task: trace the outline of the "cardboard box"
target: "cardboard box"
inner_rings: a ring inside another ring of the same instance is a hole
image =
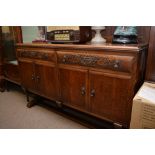
[[[133,129],[155,129],[155,84],[153,83],[144,82],[144,83],[135,96],[133,100],[132,112],[131,117],[130,128]]]

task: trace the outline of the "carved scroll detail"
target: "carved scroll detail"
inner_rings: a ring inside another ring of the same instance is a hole
[[[108,57],[109,56],[102,57],[96,56],[82,55],[78,54],[80,55],[65,54],[67,55],[60,56],[58,60],[59,60],[60,63],[67,64],[72,64],[86,66],[91,67],[108,68],[115,69],[115,70],[120,68],[121,66],[121,60],[117,60],[116,58]]]
[[[39,59],[47,61],[54,61],[54,57],[52,55],[51,57],[51,53],[49,56],[49,53],[40,52],[36,51],[21,51],[20,54],[21,58],[22,57],[28,58]]]

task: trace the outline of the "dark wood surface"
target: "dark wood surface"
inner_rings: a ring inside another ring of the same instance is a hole
[[[45,63],[39,62],[41,63],[37,62],[35,64],[35,75],[36,88],[38,92],[38,94],[40,94],[49,98],[53,100],[57,100],[58,98],[57,76],[56,67],[53,65]]]
[[[88,94],[87,81],[88,71],[85,69],[79,69],[67,67],[60,66],[59,69],[60,84],[61,96],[61,102],[69,106],[72,106],[82,110],[88,110],[87,101],[87,92]]]
[[[16,43],[22,43],[23,41],[22,37],[22,33],[21,26],[12,26],[12,32],[14,35],[14,39]]]
[[[90,89],[89,94],[90,98],[91,112],[99,116],[107,118],[110,120],[112,120],[120,123],[121,124],[125,124],[130,120],[127,120],[127,116],[129,110],[130,111],[131,110],[126,108],[129,107],[126,105],[130,104],[131,106],[131,100],[132,96],[130,91],[133,91],[132,80],[132,76],[123,77],[123,76],[118,77],[114,74],[105,74],[101,72],[95,71],[90,71]],[[93,93],[94,90],[94,95]],[[131,87],[132,85],[132,89]]]
[[[5,89],[4,84],[8,81],[15,83],[20,85],[20,80],[18,64],[14,63],[11,62],[16,60],[15,44],[17,43],[21,43],[22,41],[21,27],[19,26],[9,26],[9,31],[10,32],[6,33],[1,32],[1,44],[3,48],[3,54],[1,50],[2,57],[0,58],[4,60],[3,61],[1,60],[1,66],[3,66],[3,80],[0,81],[2,81],[1,84],[3,88],[4,91]]]
[[[26,88],[24,89],[29,89],[30,91],[34,91],[36,90],[35,79],[34,64],[32,60],[19,60],[20,78],[21,76],[21,85],[22,85]]]
[[[35,50],[29,51],[22,50],[18,50],[17,54],[19,58],[18,58],[20,69],[21,84],[25,89],[30,91],[41,95],[46,97],[50,99],[57,100],[58,98],[58,92],[59,90],[57,86],[58,76],[57,70],[56,67],[56,56],[54,52],[55,51],[49,51]],[[23,75],[23,71],[25,72]]]
[[[12,64],[8,62],[5,62],[4,65],[4,75],[5,79],[6,79],[12,82],[13,80],[16,84],[20,84],[20,81],[19,68],[18,64]]]
[[[0,77],[2,74],[2,30],[0,25]]]
[[[144,69],[143,64],[145,57],[141,57],[147,48],[147,44],[129,45],[119,45],[105,44],[101,45],[63,44],[17,44],[17,53],[20,69],[22,84],[27,90],[36,94],[61,103],[64,105],[99,118],[128,127],[130,122],[132,104],[132,100],[136,92],[143,81],[144,73]]]
[[[149,43],[148,54],[147,62],[146,75],[146,80],[155,82],[155,26],[151,27],[150,39]]]
[[[2,42],[2,29],[0,25],[0,91],[4,91],[4,80],[3,67],[3,55]]]
[[[119,52],[124,51],[137,52],[142,49],[147,47],[148,44],[147,43],[135,44],[124,45],[108,43],[102,44],[93,44],[89,43],[85,44],[43,44],[27,43],[21,44],[23,43],[19,43],[16,45],[20,51],[20,47],[23,48],[23,47],[27,48],[31,48],[32,51],[34,47],[36,51],[37,48],[52,49],[58,50],[60,49],[64,49],[62,50],[66,49],[75,50],[73,49],[77,50],[81,50],[86,51],[86,50],[93,51],[91,50],[100,51],[104,51],[102,50],[111,51],[121,51]]]

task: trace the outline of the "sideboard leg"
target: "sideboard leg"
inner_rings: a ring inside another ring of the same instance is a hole
[[[6,88],[5,87],[5,80],[4,79],[0,79],[0,92],[4,92]]]
[[[29,96],[29,92],[27,90],[26,92],[26,96],[27,102],[30,102]]]
[[[4,87],[0,87],[0,92],[4,92],[5,90],[5,88]]]
[[[30,101],[29,97],[29,93],[28,95],[27,102],[28,100],[27,107],[29,108],[33,107],[33,106],[38,104],[39,102],[40,100],[41,102],[41,97],[37,96],[33,96],[35,97]]]
[[[27,103],[27,107],[30,108],[35,105],[36,105],[36,100],[34,99],[32,100]]]
[[[58,101],[56,101],[57,106],[61,109],[62,107],[62,102]]]
[[[5,87],[7,91],[8,93],[9,91],[8,82],[9,81],[5,80]]]

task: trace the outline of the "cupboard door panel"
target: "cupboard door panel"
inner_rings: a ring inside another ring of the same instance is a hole
[[[34,91],[36,90],[35,85],[35,78],[34,65],[32,61],[26,60],[19,60],[20,75],[21,77],[21,83],[25,88],[29,90]]]
[[[35,65],[36,79],[36,85],[38,93],[51,99],[55,99],[56,100],[58,95],[57,86],[57,75],[56,71],[55,66],[49,65],[51,64],[46,65],[45,63],[43,64],[36,63]]]
[[[96,114],[97,115],[108,119],[118,123],[126,123],[128,118],[127,115],[127,110],[128,105],[131,101],[130,100],[131,96],[130,91],[131,80],[130,77],[118,77],[114,75],[110,75],[104,74],[97,72],[92,72],[94,71],[90,72],[90,101],[92,113]]]
[[[4,73],[5,77],[10,79],[11,80],[17,82],[15,83],[20,83],[19,68],[19,66],[17,65],[6,63],[5,65],[5,69]]]
[[[86,101],[87,91],[87,87],[86,82],[87,84],[87,79],[88,71],[83,69],[77,70],[79,69],[74,69],[74,70],[67,68],[60,68],[59,70],[60,74],[60,78],[61,94],[61,100],[66,104],[79,109],[86,110],[87,108]]]

